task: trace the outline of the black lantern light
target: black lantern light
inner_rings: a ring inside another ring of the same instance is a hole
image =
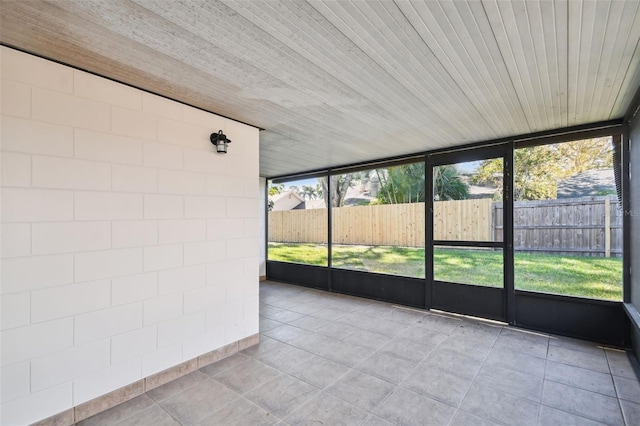
[[[227,153],[227,147],[231,140],[226,137],[222,130],[219,130],[219,132],[211,134],[210,139],[211,143],[215,145],[217,153]]]

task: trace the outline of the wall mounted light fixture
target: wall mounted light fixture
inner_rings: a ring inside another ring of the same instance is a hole
[[[219,130],[219,132],[210,134],[210,139],[211,143],[215,145],[217,153],[227,153],[227,147],[231,140],[226,137],[222,130]]]

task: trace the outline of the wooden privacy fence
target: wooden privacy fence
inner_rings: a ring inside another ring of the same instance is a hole
[[[619,209],[619,204],[616,196],[604,196],[567,199],[514,202],[514,248],[519,251],[591,256],[618,257],[622,256],[622,213]],[[494,203],[492,212],[494,237],[497,241],[502,238],[503,229],[502,216],[503,203]]]
[[[622,219],[616,198],[607,196],[582,198],[516,202],[514,206],[514,241],[516,250],[521,251],[596,256],[622,256]],[[424,247],[425,203],[403,204],[333,208],[333,243],[338,244],[377,245],[393,245],[411,247]],[[434,240],[499,241],[503,238],[502,203],[494,203],[488,199],[434,202]],[[327,244],[327,209],[312,209],[307,210],[275,211],[269,212],[269,242],[279,242]]]
[[[492,199],[473,199],[471,200],[442,201],[434,202],[434,240],[475,241],[492,241]]]
[[[327,209],[310,209],[306,210],[272,211],[268,212],[268,242],[309,243],[327,244],[327,232],[328,218]]]
[[[333,232],[332,236],[334,244],[381,245],[394,245],[410,247],[425,247],[425,203],[409,203],[407,204],[375,205],[334,208],[332,212]],[[479,240],[488,241],[491,237],[491,200],[474,200],[446,201],[434,203],[434,238],[444,240]],[[269,213],[269,242],[327,243],[327,209],[311,209],[307,210],[273,211]]]
[[[425,223],[425,203],[411,203],[409,204],[394,204],[335,208],[332,212],[333,231],[332,236],[334,244],[385,245],[396,245],[410,247],[424,247],[425,241],[424,231]]]

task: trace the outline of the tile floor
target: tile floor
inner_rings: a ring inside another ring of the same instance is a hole
[[[261,283],[260,344],[174,381],[80,423],[84,425],[226,425],[473,425],[640,425],[640,366],[634,356],[619,350],[603,348],[589,342],[539,334],[456,316],[418,311],[383,303],[271,282]]]

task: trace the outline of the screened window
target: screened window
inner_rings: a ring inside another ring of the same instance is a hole
[[[622,213],[616,190],[613,166],[613,146],[611,137],[604,137],[516,149],[514,167],[514,243],[515,253],[514,268],[516,289],[608,300],[622,300]]]
[[[326,189],[323,185],[323,177],[288,181],[283,183],[268,182],[268,260],[323,266],[328,266],[327,198],[325,194]]]
[[[332,266],[338,268],[421,278],[425,278],[425,167],[424,162],[413,163],[336,175],[332,176]]]

